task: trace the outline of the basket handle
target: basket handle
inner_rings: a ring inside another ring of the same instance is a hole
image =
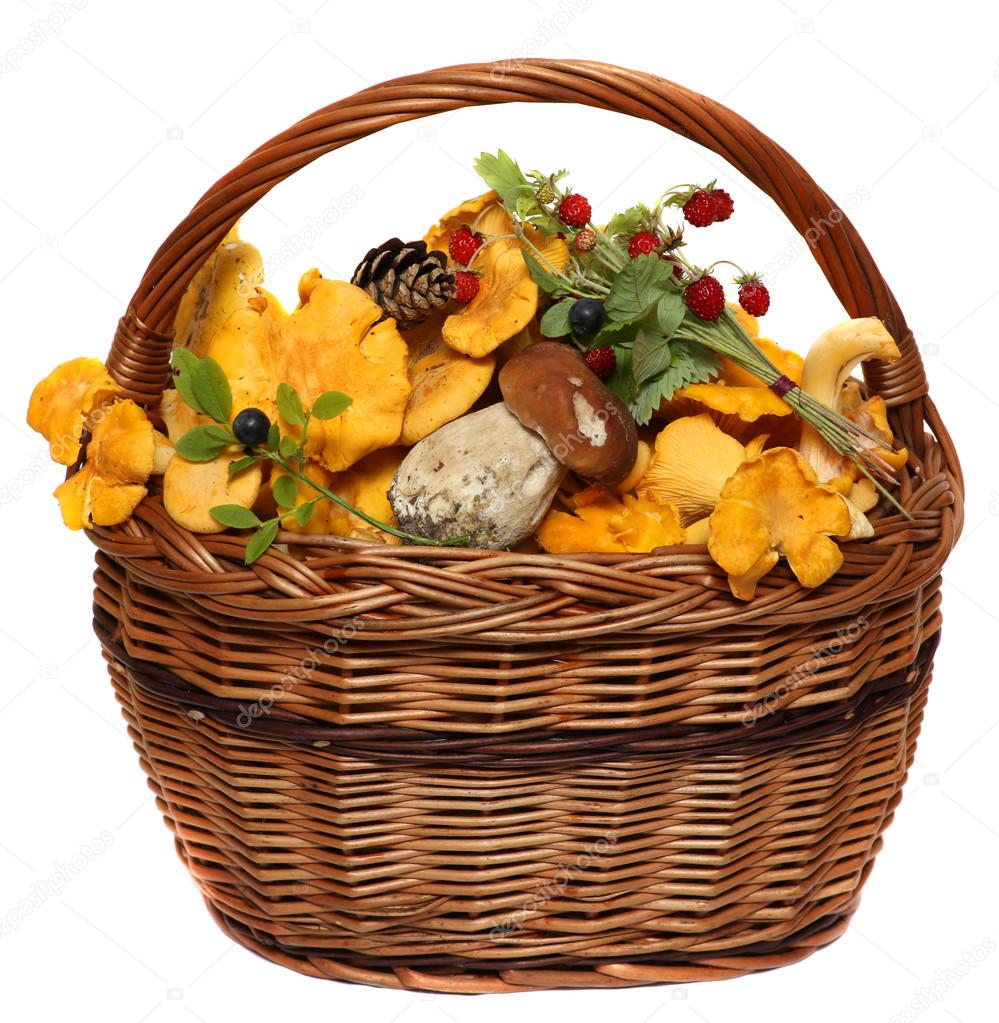
[[[897,303],[860,236],[844,213],[785,150],[725,106],[656,76],[596,62],[531,59],[454,66],[396,79],[367,89],[315,112],[255,151],[206,193],[153,257],[116,332],[107,366],[129,395],[145,405],[155,404],[168,382],[173,322],[183,293],[196,272],[239,218],[274,186],[320,156],[395,124],[469,106],[514,102],[565,102],[592,106],[653,121],[716,152],[771,197],[808,244],[820,268],[850,316],[878,316],[898,342],[903,356],[893,364],[866,363],[869,384],[893,407],[905,442],[918,451],[923,448],[923,398],[928,389],[920,354]]]

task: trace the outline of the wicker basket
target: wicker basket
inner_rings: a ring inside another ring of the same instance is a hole
[[[919,728],[940,620],[940,570],[960,531],[962,482],[955,450],[929,398],[919,353],[897,304],[850,222],[785,151],[723,106],[654,76],[595,63],[534,60],[453,67],[381,84],[321,110],[262,147],[214,186],[156,254],[119,326],[108,365],[133,399],[154,404],[167,381],[172,322],[186,284],[233,223],[274,185],[321,155],[393,124],[472,105],[519,101],[580,103],[654,121],[713,150],[770,195],[800,233],[850,316],[880,316],[901,345],[901,361],[868,367],[868,383],[888,400],[894,429],[913,454],[899,497],[913,517],[880,512],[873,541],[846,545],[844,569],[818,591],[804,591],[784,569],[766,576],[751,604],[737,603],[703,546],[648,555],[546,556],[476,550],[375,546],[331,536],[308,537],[305,561],[274,548],[250,569],[243,566],[244,539],[234,535],[194,536],[174,525],[153,493],[124,527],[93,530],[97,553],[95,622],[134,743],[180,853],[221,928],[266,958],[313,976],[436,992],[505,992],[554,987],[607,987],[726,978],[797,961],[843,933],[897,803]]]

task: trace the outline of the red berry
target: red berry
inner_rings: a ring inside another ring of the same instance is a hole
[[[734,201],[731,196],[726,190],[720,189],[714,189],[710,194],[714,200],[715,208],[715,222],[721,222],[730,218],[734,210]]]
[[[684,218],[692,225],[696,227],[705,227],[711,225],[716,220],[716,205],[712,194],[700,188],[692,194],[683,205],[682,210]]]
[[[482,244],[482,240],[467,227],[460,227],[451,233],[448,248],[452,261],[462,265],[467,265]]]
[[[570,227],[579,228],[586,226],[590,219],[592,211],[589,201],[582,195],[575,193],[571,193],[564,198],[558,208],[558,219]]]
[[[684,267],[680,260],[674,256],[667,254],[663,254],[661,258],[672,264],[674,277],[679,280],[684,277]]]
[[[584,353],[584,359],[591,370],[599,379],[606,380],[614,371],[616,367],[616,355],[612,347],[602,347],[589,350]]]
[[[591,228],[585,227],[579,230],[574,239],[574,245],[577,250],[581,252],[589,252],[595,247],[597,240],[596,232]]]
[[[480,284],[479,276],[471,271],[460,271],[455,274],[456,293],[455,297],[458,302],[466,304],[472,301],[479,292]]]
[[[765,315],[769,308],[770,302],[770,296],[767,288],[760,280],[752,279],[741,284],[738,293],[739,304],[750,315],[758,317]]]
[[[725,307],[724,291],[721,284],[716,278],[710,275],[706,275],[693,282],[684,289],[684,298],[688,307],[698,318],[708,321],[716,320],[723,314]]]
[[[640,255],[648,254],[657,250],[661,245],[661,241],[658,236],[649,231],[643,231],[636,234],[629,240],[628,247],[629,256],[633,259]]]

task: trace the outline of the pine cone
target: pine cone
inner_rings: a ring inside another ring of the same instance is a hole
[[[446,269],[446,254],[438,250],[428,252],[426,243],[422,240],[406,243],[397,238],[392,238],[368,252],[353,274],[352,283],[361,288],[384,309],[383,319],[389,316],[394,317],[400,330],[415,326],[427,318],[434,310],[447,303],[456,294],[454,275]]]

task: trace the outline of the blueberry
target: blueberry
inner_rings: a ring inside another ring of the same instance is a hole
[[[596,299],[582,298],[575,302],[569,311],[568,319],[571,330],[576,334],[583,337],[590,337],[598,332],[604,321],[604,308],[602,303]]]
[[[271,424],[265,413],[256,408],[246,408],[237,415],[232,424],[234,433],[238,441],[248,447],[264,444],[268,437]]]

